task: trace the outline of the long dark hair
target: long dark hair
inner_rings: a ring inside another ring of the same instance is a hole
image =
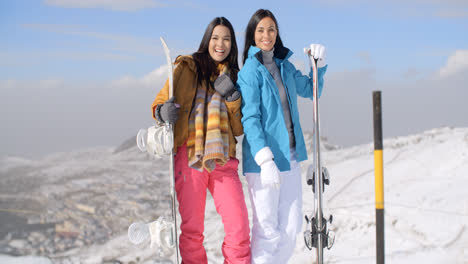
[[[277,30],[277,34],[276,41],[274,46],[275,50],[284,47],[282,41],[280,37],[279,28],[277,21],[275,17],[271,11],[266,9],[258,9],[252,16],[248,23],[245,35],[245,42],[243,54],[243,62],[244,64],[248,56],[248,52],[251,46],[255,46],[255,31],[258,24],[262,19],[266,17],[270,17],[274,22],[276,26]]]
[[[216,26],[221,25],[225,26],[229,29],[231,36],[231,49],[229,54],[224,61],[227,61],[231,72],[230,77],[235,84],[237,80],[237,74],[239,70],[238,61],[238,49],[234,31],[233,27],[229,20],[224,17],[216,17],[209,23],[206,29],[199,47],[197,52],[191,54],[197,66],[198,72],[198,83],[201,84],[204,82],[209,88],[210,78],[213,72],[217,71],[217,67],[215,61],[211,57],[208,50],[213,30]]]

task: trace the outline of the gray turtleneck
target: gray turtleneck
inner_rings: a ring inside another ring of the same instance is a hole
[[[290,148],[295,148],[295,143],[294,130],[291,117],[287,96],[278,67],[273,59],[274,49],[270,51],[262,51],[263,59],[263,63],[270,73],[275,81],[278,88],[279,93],[282,104],[283,112],[286,126],[288,130],[289,136]]]

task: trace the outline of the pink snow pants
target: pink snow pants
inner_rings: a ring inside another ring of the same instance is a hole
[[[185,144],[178,148],[177,154],[174,159],[175,163],[175,186],[182,222],[180,227],[181,231],[179,243],[180,252],[182,259],[182,264],[207,264],[207,256],[203,245],[204,235],[204,220],[207,189],[209,190],[213,197],[216,209],[221,218],[224,225],[225,237],[222,246],[222,252],[225,259],[224,264],[250,264],[250,233],[248,215],[241,183],[239,178],[237,169],[239,162],[236,158],[232,158],[223,166],[216,165],[216,168],[210,173],[204,169],[203,173],[188,166],[188,160],[186,146]]]

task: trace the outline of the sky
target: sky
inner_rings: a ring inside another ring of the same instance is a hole
[[[302,49],[312,43],[322,43],[327,49],[328,71],[325,76],[324,91],[320,100],[321,135],[327,137],[330,143],[346,146],[372,142],[372,90],[382,91],[384,137],[402,136],[441,126],[468,127],[466,100],[468,96],[468,2],[460,0],[411,0],[377,1],[365,0],[347,1],[343,0],[239,1],[84,0],[7,0],[0,2],[0,119],[1,128],[0,156],[10,155],[34,158],[53,152],[63,152],[97,146],[116,146],[136,134],[138,130],[152,125],[150,105],[167,77],[163,52],[159,39],[160,35],[166,39],[173,56],[192,53],[197,49],[207,25],[215,16],[226,16],[234,26],[240,54],[243,50],[245,27],[252,14],[259,8],[270,9],[276,16],[282,41],[294,54],[291,59],[298,69],[308,73],[308,63]],[[307,131],[312,129],[312,103],[304,98],[299,104],[302,128]]]

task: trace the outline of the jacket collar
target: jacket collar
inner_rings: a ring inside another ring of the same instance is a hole
[[[275,48],[273,57],[282,61],[283,60],[287,59],[292,56],[293,52],[288,49],[289,48],[283,47],[281,48]],[[251,46],[249,49],[248,53],[248,57],[255,57],[262,65],[263,63],[263,58],[262,54],[261,49],[255,46]]]
[[[196,64],[191,55],[179,55],[176,59],[174,63],[176,65],[182,62],[185,62],[189,67],[192,71],[196,72],[197,70]]]

